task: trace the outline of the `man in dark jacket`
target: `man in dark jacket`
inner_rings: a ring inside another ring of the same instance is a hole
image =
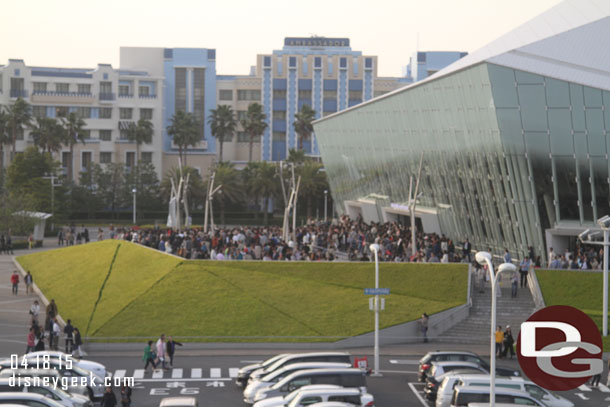
[[[74,343],[73,338],[74,329],[72,325],[71,326],[71,321],[69,318],[66,325],[64,328],[64,334],[66,335],[65,340],[65,353],[69,353],[68,354],[73,352]]]
[[[173,367],[173,359],[176,345],[181,346],[184,344],[174,341],[172,337],[170,336],[166,344],[167,354],[169,356],[170,362],[170,367]]]
[[[117,405],[117,401],[111,387],[106,387],[106,390],[101,400],[100,405],[102,407],[116,407]]]

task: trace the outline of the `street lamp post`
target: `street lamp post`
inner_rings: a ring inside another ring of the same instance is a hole
[[[495,365],[496,359],[495,330],[496,324],[496,286],[498,277],[502,272],[509,271],[515,272],[517,268],[513,263],[504,263],[499,266],[498,273],[494,273],[491,254],[487,252],[481,251],[476,253],[475,258],[478,263],[482,265],[487,265],[490,276],[492,301],[491,304],[491,326],[490,361],[490,407],[495,407],[495,385],[496,369]]]
[[[132,189],[133,199],[133,223],[135,226],[136,222],[136,192],[137,192],[136,188],[134,188]]]
[[[379,295],[375,295],[374,304],[375,320],[374,343],[374,367],[373,376],[382,376],[379,372],[379,314],[380,302]],[[378,244],[373,243],[369,247],[372,252],[374,252],[375,262],[375,288],[378,289],[379,287],[379,267],[378,252],[380,248]]]
[[[328,190],[324,190],[324,220],[326,223],[327,219],[327,200]]]

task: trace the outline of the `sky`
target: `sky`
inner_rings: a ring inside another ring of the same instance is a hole
[[[0,64],[6,64],[9,58],[22,59],[30,66],[93,68],[99,63],[109,63],[119,68],[119,47],[128,46],[216,48],[217,75],[248,74],[250,66],[255,64],[257,54],[267,54],[282,47],[284,37],[302,37],[317,36],[350,38],[352,49],[378,57],[378,75],[383,76],[401,76],[401,70],[415,51],[474,51],[560,2],[556,0],[311,0],[300,2],[289,0],[4,0],[1,9],[4,17],[0,29]]]

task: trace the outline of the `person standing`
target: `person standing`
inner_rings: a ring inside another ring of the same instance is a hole
[[[510,359],[512,359],[515,354],[513,346],[514,344],[514,338],[512,335],[512,333],[510,325],[507,325],[506,329],[504,333],[503,346],[504,346],[503,353],[503,355],[504,359],[507,355],[510,350]]]
[[[12,275],[11,276],[10,280],[12,285],[12,294],[16,296],[17,295],[18,295],[19,275],[17,271],[18,270],[14,270]]]
[[[463,244],[463,257],[468,259],[468,262],[471,262],[471,244],[468,239],[469,238],[466,238]]]
[[[165,370],[167,369],[166,364],[166,354],[165,339],[165,335],[163,334],[162,333],[159,339],[156,344],[156,351],[157,357],[159,360],[160,365],[161,363],[161,368]]]
[[[504,338],[504,332],[502,331],[502,327],[498,324],[495,334],[496,351],[496,355],[501,358],[502,358],[502,349]]]
[[[511,278],[511,297],[516,299],[517,295],[519,282],[519,278],[517,273],[516,271],[512,273]]]
[[[527,278],[531,264],[531,260],[529,258],[525,258],[521,261],[519,269],[520,276],[520,284],[521,288],[525,287],[527,283]]]
[[[146,371],[147,369],[149,364],[151,364],[154,371],[155,370],[157,365],[155,361],[156,357],[156,352],[152,349],[153,341],[148,341],[147,345],[144,349],[144,353],[142,359],[144,362],[145,360],[145,365],[144,370]]]
[[[74,335],[74,328],[71,324],[71,320],[69,318],[66,325],[63,330],[65,335],[65,353],[69,354],[73,352],[74,344],[73,333]]]
[[[46,312],[45,329],[49,331],[53,330],[52,329],[52,325],[53,321],[58,313],[58,309],[54,299],[51,299],[51,302],[47,305]]]
[[[34,323],[38,324],[38,318],[40,310],[40,306],[38,300],[35,300],[30,309],[29,313],[31,316],[33,324]]]
[[[169,358],[169,366],[173,368],[173,359],[176,345],[181,346],[183,346],[183,344],[179,342],[174,341],[172,337],[170,335],[166,344],[167,352],[167,354]]]
[[[12,239],[10,233],[9,233],[6,238],[5,245],[5,250],[8,255],[9,253],[10,250],[10,254],[14,254],[12,246]]]
[[[79,329],[75,327],[74,330],[74,339],[73,354],[77,354],[75,353],[78,352],[78,357],[81,358],[82,356],[82,352],[81,348],[82,344],[82,340],[81,335]]]
[[[506,247],[505,250],[503,258],[504,262],[505,263],[512,263],[512,258],[510,254],[508,249]]]
[[[110,386],[107,386],[104,394],[100,402],[100,406],[103,407],[116,407],[117,405],[117,401],[115,396]]]
[[[29,332],[27,338],[26,354],[34,351],[36,343],[36,339],[34,327],[32,327],[34,326],[30,327]]]
[[[33,283],[33,277],[30,272],[31,271],[27,271],[27,273],[25,277],[24,276],[24,281],[26,285],[26,295],[29,295],[30,291],[34,292],[33,291],[32,285]]]
[[[420,327],[423,337],[423,342],[426,343],[428,342],[427,334],[429,326],[429,317],[427,313],[423,313],[420,320]]]
[[[52,351],[53,350],[58,350],[59,337],[61,333],[61,328],[57,320],[57,318],[55,318],[53,322],[52,334],[51,338],[52,338],[50,342]]]
[[[129,386],[124,384],[121,388],[121,403],[122,407],[130,407],[132,390]]]

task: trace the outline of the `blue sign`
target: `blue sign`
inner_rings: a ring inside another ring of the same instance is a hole
[[[364,290],[364,294],[367,295],[389,295],[390,293],[390,289],[388,288],[365,288]]]
[[[337,38],[315,37],[307,37],[303,38],[299,37],[286,37],[284,44],[286,46],[295,46],[318,47],[348,47],[350,44],[350,40],[347,38]]]

